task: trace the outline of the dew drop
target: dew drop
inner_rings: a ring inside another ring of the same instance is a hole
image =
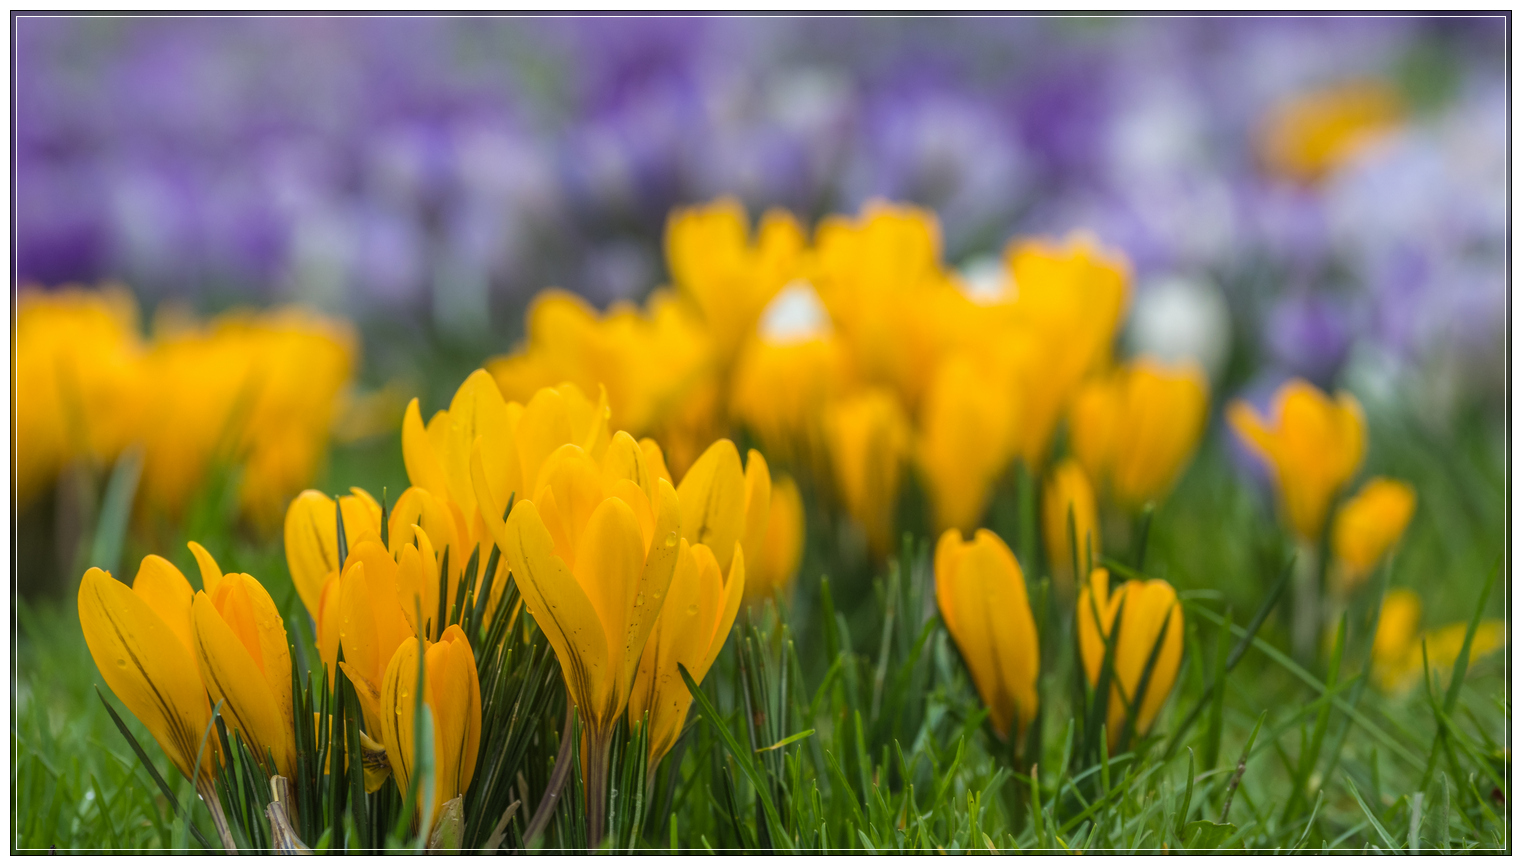
[[[668,547],[672,547],[676,545],[678,541],[678,533],[674,530],[670,532],[665,540],[665,545]]]
[[[634,604],[637,607],[642,606],[644,602],[644,595],[642,592],[637,594]]]
[[[695,616],[698,612],[698,608],[695,603],[689,605],[687,609],[687,614],[690,616]]]
[[[116,661],[117,666],[121,668],[127,668],[127,660],[124,658],[118,658]]]

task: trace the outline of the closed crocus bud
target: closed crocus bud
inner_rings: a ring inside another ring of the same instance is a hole
[[[1204,429],[1209,407],[1208,381],[1198,365],[1189,361],[1172,367],[1144,357],[1081,387],[1069,412],[1072,448],[1090,475],[1122,508],[1135,509],[1166,494],[1193,453]]]
[[[1093,490],[1083,469],[1076,460],[1069,458],[1056,466],[1049,474],[1043,487],[1042,504],[1042,528],[1047,557],[1052,566],[1055,579],[1070,592],[1077,574],[1086,573],[1099,559],[1101,546],[1097,507]],[[1073,560],[1075,549],[1079,558],[1076,568]]]
[[[753,449],[748,452],[747,463],[742,475],[738,451],[729,439],[721,439],[711,444],[692,466],[676,489],[682,512],[682,537],[694,544],[703,544],[713,551],[733,551],[735,543],[742,543],[744,549],[759,551],[763,546],[769,517],[772,486],[768,465],[761,454]],[[729,564],[724,562],[724,572],[728,572]]]
[[[211,721],[211,709],[194,652],[191,613],[194,592],[185,577],[170,562],[156,555],[144,559],[131,588],[96,567],[84,573],[78,596],[79,615],[84,638],[104,682],[132,714],[142,722],[178,770],[200,786],[209,784],[218,761],[215,738],[208,738],[203,749],[203,735]]]
[[[933,378],[920,413],[920,434],[917,444],[918,463],[931,498],[937,529],[956,528],[970,533],[981,521],[995,483],[1008,467],[1011,456],[1008,445],[1015,420],[1014,399],[1007,389],[970,355],[958,354],[944,361]]]
[[[747,553],[749,565],[744,589],[746,603],[753,603],[789,590],[797,574],[802,555],[805,537],[805,516],[802,500],[796,483],[791,476],[779,475],[772,486],[771,501],[764,538],[757,553]]]
[[[466,793],[473,778],[479,751],[482,722],[478,675],[472,649],[458,624],[446,628],[439,642],[428,644],[423,653],[423,703],[431,713],[433,744],[433,801],[424,803],[420,792],[419,812],[426,816],[437,816],[447,803]],[[415,690],[418,678],[419,640],[411,637],[402,643],[390,659],[384,675],[381,738],[400,791],[406,793],[415,770],[416,706]]]
[[[1369,480],[1358,493],[1341,506],[1334,518],[1332,540],[1333,552],[1339,564],[1346,590],[1362,582],[1405,531],[1416,507],[1416,495],[1412,486],[1399,480],[1377,477]]]
[[[959,530],[949,529],[940,537],[935,554],[936,596],[942,618],[969,669],[975,685],[990,714],[990,722],[1001,737],[1020,739],[1038,709],[1039,641],[1020,565],[1004,541],[986,529],[977,530],[971,541],[964,541]]]
[[[1398,588],[1387,592],[1382,600],[1378,623],[1371,649],[1371,672],[1373,680],[1384,691],[1393,691],[1406,683],[1411,672],[1410,657],[1419,629],[1422,613],[1420,597],[1410,589]],[[1415,662],[1420,666],[1419,656]]]
[[[724,198],[705,206],[675,209],[667,220],[665,244],[666,256],[676,289],[697,305],[718,349],[733,352],[753,328],[763,309],[780,288],[799,275],[806,241],[802,229],[791,215],[781,210],[768,211],[751,239],[745,207],[735,198]]]
[[[665,603],[646,644],[629,702],[630,723],[649,719],[649,773],[653,772],[679,736],[693,699],[677,667],[684,666],[695,682],[700,683],[725,644],[745,591],[746,569],[742,548],[735,548],[727,580],[720,564],[705,544],[690,544],[685,538]]]
[[[198,666],[212,699],[222,702],[222,712],[242,735],[261,764],[269,753],[275,762],[266,772],[293,777],[296,755],[290,650],[282,618],[271,597],[258,581],[247,574],[223,574],[213,591],[196,593],[193,604],[193,637]]]
[[[892,545],[893,519],[904,464],[910,452],[911,435],[909,422],[897,397],[891,390],[870,387],[830,407],[825,420],[830,456],[839,495],[847,510],[862,527],[872,550],[880,556]]]
[[[321,590],[329,575],[338,571],[343,564],[340,560],[337,541],[337,510],[342,506],[346,541],[349,549],[366,536],[380,537],[381,507],[368,493],[358,488],[352,488],[352,495],[340,497],[336,505],[334,499],[316,490],[305,490],[289,504],[285,518],[284,535],[286,557],[292,580],[306,609],[315,619],[318,615]]]
[[[1183,640],[1183,612],[1173,587],[1163,580],[1127,581],[1111,592],[1107,570],[1095,569],[1079,598],[1076,609],[1081,657],[1090,687],[1097,687],[1110,635],[1116,631],[1116,617],[1120,617],[1113,658],[1113,678],[1106,719],[1109,746],[1112,751],[1119,747],[1127,718],[1127,706],[1137,705],[1133,733],[1137,736],[1145,735],[1172,689],[1182,660]],[[1157,652],[1144,695],[1136,696],[1155,647]]]
[[[1228,420],[1246,445],[1268,464],[1273,476],[1283,514],[1292,529],[1303,541],[1314,545],[1322,534],[1331,500],[1356,472],[1363,459],[1365,447],[1365,424],[1361,407],[1352,395],[1340,391],[1334,400],[1314,386],[1297,378],[1283,384],[1274,396],[1271,420],[1262,418],[1252,406],[1238,399],[1228,408]]]
[[[546,461],[534,496],[515,505],[506,523],[498,519],[491,527],[531,614],[558,654],[570,696],[594,744],[605,747],[615,721],[624,712],[639,660],[665,597],[677,562],[683,517],[676,490],[649,471],[642,448],[626,432],[617,433],[599,462],[578,445],[564,445]],[[475,460],[478,490],[486,483]],[[730,531],[730,550],[739,532],[738,525]],[[743,488],[735,491],[736,502],[743,506]]]

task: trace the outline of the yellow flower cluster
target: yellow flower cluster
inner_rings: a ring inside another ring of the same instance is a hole
[[[1461,651],[1468,623],[1458,622],[1423,631],[1419,629],[1422,613],[1421,599],[1409,589],[1394,589],[1387,593],[1382,602],[1379,620],[1372,648],[1372,679],[1382,689],[1389,692],[1404,692],[1419,682],[1425,669],[1431,670],[1434,675],[1445,677],[1451,673]],[[1506,623],[1501,620],[1485,620],[1480,622],[1471,646],[1470,664],[1502,648],[1506,641]],[[1426,653],[1426,668],[1423,659],[1424,646]]]
[[[820,222],[810,243],[795,218],[770,211],[751,235],[743,208],[731,199],[674,213],[668,225],[667,254],[672,285],[653,294],[643,308],[617,303],[601,316],[569,293],[550,289],[535,299],[528,316],[526,340],[515,352],[487,363],[506,397],[523,400],[537,388],[568,380],[588,391],[606,383],[616,426],[661,439],[674,470],[684,470],[708,441],[738,426],[750,430],[771,457],[827,483],[879,554],[892,544],[894,503],[906,471],[916,469],[926,483],[938,528],[975,529],[988,505],[994,485],[1017,458],[1039,474],[1048,460],[1057,428],[1080,391],[1088,394],[1082,422],[1090,431],[1082,455],[1085,471],[1104,481],[1118,503],[1131,508],[1166,492],[1199,438],[1208,406],[1208,385],[1196,368],[1169,368],[1144,360],[1111,372],[1111,348],[1129,302],[1129,269],[1121,259],[1082,234],[1061,242],[1017,241],[1006,252],[1000,287],[972,286],[943,263],[937,219],[919,208],[873,201],[857,217],[831,216]]]
[[[1314,183],[1360,155],[1399,126],[1404,119],[1405,108],[1398,92],[1387,83],[1376,80],[1353,80],[1292,96],[1273,106],[1265,117],[1258,132],[1258,151],[1266,168],[1279,176],[1303,183]]]
[[[104,465],[133,442],[143,446],[142,501],[150,508],[174,514],[183,509],[217,463],[240,469],[239,503],[246,515],[258,526],[274,526],[290,497],[311,479],[327,441],[338,394],[348,384],[357,360],[358,338],[349,325],[294,308],[261,313],[233,312],[204,324],[161,312],[153,341],[139,337],[136,302],[123,288],[108,288],[99,292],[70,289],[46,293],[23,289],[18,298],[16,334],[17,495],[24,504],[43,491],[67,464],[78,459]]]

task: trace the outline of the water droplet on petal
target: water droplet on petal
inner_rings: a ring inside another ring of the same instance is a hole
[[[689,605],[687,609],[687,614],[690,616],[695,616],[698,612],[698,608],[695,603]]]
[[[672,547],[676,545],[678,541],[678,532],[674,530],[670,532],[665,540],[665,545],[668,547]]]
[[[118,658],[116,661],[117,666],[123,668],[127,667],[127,660],[124,658]]]

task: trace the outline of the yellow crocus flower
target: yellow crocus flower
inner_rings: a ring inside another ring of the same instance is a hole
[[[932,381],[920,413],[920,433],[917,444],[918,463],[933,505],[936,529],[957,528],[969,533],[978,525],[987,507],[994,485],[1009,466],[1011,456],[1008,445],[1015,421],[1013,400],[1005,387],[970,355],[958,353],[942,363]]]
[[[1334,400],[1306,381],[1294,378],[1281,386],[1274,396],[1272,420],[1264,420],[1253,407],[1240,399],[1229,406],[1227,418],[1240,437],[1271,468],[1286,521],[1304,542],[1314,544],[1321,536],[1330,502],[1358,469],[1365,451],[1365,424],[1361,407],[1354,396],[1340,391]]]
[[[719,654],[731,630],[745,590],[746,570],[743,549],[735,546],[732,561],[725,569],[705,544],[692,544],[684,538],[668,595],[645,646],[629,702],[630,723],[649,719],[649,771],[653,773],[659,762],[676,743],[693,699],[676,666],[684,665],[695,682],[700,683]]]
[[[131,588],[96,567],[83,575],[78,598],[79,616],[85,641],[105,683],[152,735],[177,769],[206,794],[219,760],[215,735],[202,739],[211,722],[211,708],[196,659],[191,615],[194,592],[182,573],[165,558],[150,555],[144,558]]]
[[[797,575],[805,541],[805,512],[797,484],[792,477],[784,474],[774,480],[771,493],[771,501],[764,539],[758,552],[748,554],[750,563],[744,589],[746,603],[756,603],[777,593],[788,591]]]
[[[131,439],[136,427],[143,349],[137,334],[137,307],[130,293],[116,286],[97,292],[73,288],[47,293],[28,287],[17,293],[14,334],[15,446],[16,496],[23,507],[46,488],[69,461],[85,456],[100,462],[111,460]]]
[[[1019,424],[1013,428],[1013,450],[1035,472],[1044,464],[1054,430],[1082,378],[1106,364],[1129,299],[1130,268],[1122,255],[1103,248],[1089,235],[1074,232],[1062,244],[1044,240],[1015,240],[1006,251],[1006,264],[1016,289],[1013,302],[987,312],[990,322],[1009,321],[1008,329],[996,351],[1007,357],[1003,362],[1011,369],[1019,399]]]
[[[1070,593],[1077,574],[1086,573],[1098,562],[1102,547],[1097,505],[1092,487],[1081,465],[1070,457],[1056,466],[1049,474],[1044,485],[1041,505],[1043,537],[1047,556],[1057,582]],[[1075,542],[1080,562],[1073,563]]]
[[[706,206],[674,209],[667,220],[665,243],[666,258],[675,288],[699,307],[716,351],[732,354],[753,329],[764,307],[782,287],[800,275],[806,238],[800,225],[787,211],[772,209],[763,216],[752,240],[749,235],[745,208],[736,198],[722,198]],[[721,358],[721,365],[727,367],[733,359]]]
[[[868,388],[842,400],[828,409],[825,419],[826,436],[838,492],[847,510],[862,527],[872,550],[879,555],[885,554],[892,544],[893,518],[904,464],[910,454],[911,438],[909,422],[896,394],[884,388]]]
[[[402,608],[399,567],[388,551],[375,540],[365,539],[351,549],[338,584],[338,633],[344,660],[338,664],[353,685],[362,705],[367,731],[379,731],[382,678],[397,647],[416,634],[411,618]]]
[[[1363,581],[1404,532],[1415,511],[1416,495],[1414,488],[1402,481],[1375,476],[1366,483],[1359,492],[1342,505],[1334,517],[1332,532],[1332,547],[1346,590]]]
[[[1020,564],[1003,540],[985,528],[977,530],[971,541],[963,541],[961,532],[953,527],[941,535],[934,557],[936,596],[942,619],[962,655],[997,733],[1008,740],[1012,732],[1018,742],[1038,709],[1039,641]]]
[[[1105,653],[1105,646],[1120,614],[1118,644],[1114,651],[1112,688],[1108,701],[1106,724],[1110,750],[1117,749],[1124,728],[1128,706],[1138,702],[1136,691],[1160,635],[1162,641],[1151,676],[1135,714],[1135,736],[1145,735],[1172,689],[1182,660],[1184,615],[1173,587],[1164,580],[1128,581],[1111,591],[1107,569],[1095,569],[1078,600],[1076,611],[1081,657],[1090,687],[1097,687]]]
[[[338,501],[317,490],[304,490],[287,507],[284,528],[284,543],[287,562],[293,583],[305,607],[314,618],[318,618],[320,596],[325,581],[340,570],[337,541],[337,511],[342,506],[346,541],[350,550],[362,538],[372,534],[378,541],[382,516],[380,506],[365,490],[351,487],[351,495],[340,497]]]
[[[542,469],[535,495],[515,504],[507,520],[488,521],[531,614],[557,653],[572,701],[577,707],[592,743],[605,751],[613,723],[625,710],[637,665],[672,578],[678,558],[682,515],[677,493],[666,480],[650,473],[640,446],[622,430],[614,436],[601,462],[575,444],[558,449]],[[477,470],[478,495],[490,503],[484,476]]]
[[[426,801],[427,792],[419,791],[419,809],[431,831],[433,816],[439,815],[447,803],[467,793],[476,768],[482,725],[478,674],[472,649],[461,627],[452,624],[437,643],[426,643],[421,655],[424,667],[422,703],[430,710],[432,723],[434,788],[432,800]],[[405,794],[411,783],[414,767],[416,734],[415,695],[419,662],[419,639],[409,637],[390,658],[384,674],[381,737],[400,791]]]
[[[1069,414],[1070,439],[1074,452],[1092,479],[1099,482],[1116,504],[1133,510],[1166,494],[1193,453],[1204,430],[1209,407],[1208,381],[1202,369],[1193,361],[1171,366],[1142,357],[1104,377],[1091,380],[1079,388]]]
[[[1295,95],[1271,107],[1258,132],[1258,150],[1269,172],[1294,181],[1313,184],[1351,161],[1396,129],[1403,120],[1404,109],[1398,92],[1389,84],[1376,80],[1354,80]]]
[[[681,535],[691,543],[706,545],[718,557],[731,558],[735,543],[743,543],[744,549],[759,551],[764,542],[770,511],[772,485],[768,466],[763,456],[752,448],[747,454],[747,464],[742,472],[738,451],[730,440],[722,439],[713,443],[692,466],[675,490],[681,505]]]
[[[192,607],[194,649],[199,669],[212,699],[222,702],[222,711],[244,738],[261,764],[271,754],[274,762],[266,771],[291,778],[295,772],[296,747],[292,699],[291,661],[287,635],[280,612],[263,586],[250,575],[234,573],[222,575],[212,590],[197,592]]]
[[[1394,589],[1387,593],[1382,603],[1379,622],[1372,648],[1372,679],[1383,691],[1394,693],[1404,692],[1420,682],[1423,672],[1423,643],[1426,647],[1426,664],[1435,677],[1449,677],[1457,661],[1469,625],[1463,621],[1420,632],[1418,628],[1422,615],[1422,606],[1419,596],[1407,589]],[[1504,647],[1506,639],[1506,626],[1503,620],[1483,620],[1478,627],[1471,645],[1470,664]]]
[[[821,221],[816,231],[813,282],[860,375],[865,381],[894,388],[906,406],[917,410],[938,360],[959,338],[957,324],[971,306],[941,262],[941,240],[938,222],[931,212],[911,206],[871,200],[856,218],[834,215]]]

